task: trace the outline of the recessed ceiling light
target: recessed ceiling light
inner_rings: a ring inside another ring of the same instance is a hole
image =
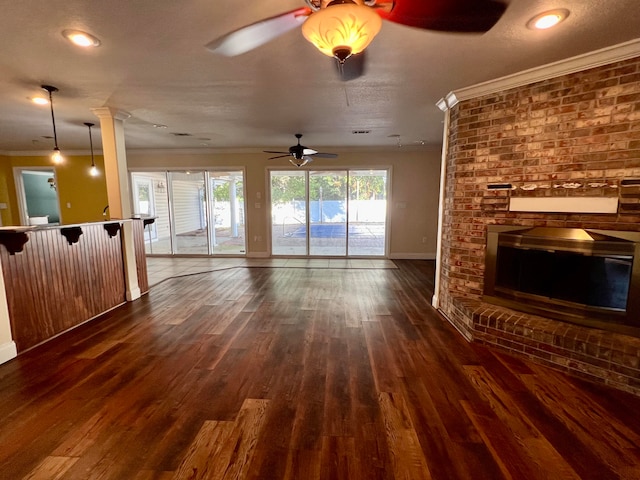
[[[167,125],[161,124],[153,124],[154,129],[155,128],[159,128],[166,129],[167,127]]]
[[[565,9],[556,9],[548,11],[539,14],[530,19],[527,23],[527,27],[531,29],[547,29],[552,27],[556,25],[565,20],[568,16],[570,12]]]
[[[63,30],[62,35],[75,45],[82,47],[96,47],[101,44],[100,40],[96,37],[86,32],[78,30]]]

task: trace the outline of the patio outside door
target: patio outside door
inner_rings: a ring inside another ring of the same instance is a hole
[[[387,170],[284,170],[280,171],[272,170],[270,174],[272,227],[271,232],[271,249],[273,255],[300,256],[384,256],[386,251]]]
[[[147,226],[145,233],[145,247],[148,254],[208,255],[227,254],[245,254],[245,220],[243,171],[200,171],[132,172],[133,200],[135,213],[143,215],[154,215],[157,221]]]

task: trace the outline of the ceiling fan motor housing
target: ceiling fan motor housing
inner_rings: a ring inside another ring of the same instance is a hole
[[[302,160],[304,155],[304,150],[307,148],[304,146],[299,144],[289,148],[289,152],[293,155],[295,159],[300,160]]]

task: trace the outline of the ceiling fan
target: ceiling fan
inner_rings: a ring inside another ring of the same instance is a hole
[[[303,135],[297,132],[295,135],[298,141],[297,145],[289,147],[288,152],[280,151],[275,151],[265,150],[264,153],[270,153],[283,154],[274,157],[270,157],[269,160],[291,156],[289,160],[292,164],[298,167],[302,167],[312,161],[312,157],[323,158],[335,158],[339,155],[331,153],[322,153],[300,144],[300,140]]]
[[[307,5],[245,26],[224,35],[207,44],[206,48],[215,53],[227,56],[236,56],[252,50],[301,25],[306,21],[321,12],[335,7],[356,6],[362,11],[362,7],[369,8],[381,18],[400,24],[423,29],[462,33],[483,33],[491,29],[503,15],[507,7],[505,0],[304,0]],[[305,37],[327,55],[336,57],[341,64],[355,51],[325,51],[305,33]],[[370,42],[378,30],[368,35]],[[334,35],[335,29],[330,35]]]

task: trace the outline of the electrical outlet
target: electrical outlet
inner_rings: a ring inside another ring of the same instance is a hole
[[[425,244],[426,244],[428,240],[427,237],[422,237],[422,243]]]

